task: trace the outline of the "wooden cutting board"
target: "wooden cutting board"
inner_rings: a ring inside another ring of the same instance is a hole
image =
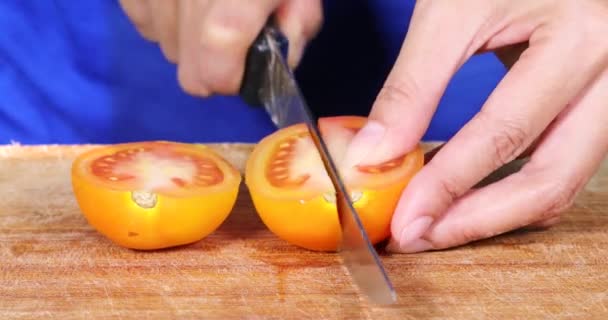
[[[390,307],[372,307],[359,297],[338,257],[332,254],[309,252],[290,245],[274,237],[258,219],[244,187],[233,213],[220,229],[200,242],[177,248],[152,252],[137,252],[116,246],[93,230],[80,213],[71,192],[69,170],[73,157],[89,147],[45,146],[34,147],[0,146],[0,319],[60,318],[65,319],[403,319],[608,319],[608,162],[578,198],[573,208],[566,213],[561,224],[549,230],[530,232],[516,232],[451,250],[410,255],[389,255],[383,252],[382,257],[399,294],[398,304]],[[241,169],[251,149],[249,145],[215,145],[217,149]]]

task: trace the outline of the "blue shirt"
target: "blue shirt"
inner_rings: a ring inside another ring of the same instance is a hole
[[[141,38],[115,0],[47,0],[43,1],[0,1],[0,144],[15,141],[26,144],[57,143],[107,143],[159,139],[189,142],[255,142],[276,129],[262,110],[248,107],[236,96],[217,96],[203,99],[187,95],[179,87],[176,76],[176,67],[165,60],[158,46]],[[321,32],[310,45],[296,74],[311,108],[319,116],[346,114],[366,115],[396,56],[406,33],[414,1],[358,0],[354,1],[324,1],[325,24]],[[450,84],[424,139],[445,139],[450,137],[476,112],[504,74],[504,69],[492,54],[474,56],[459,70]]]

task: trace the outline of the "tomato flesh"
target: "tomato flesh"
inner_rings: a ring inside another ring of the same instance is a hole
[[[291,243],[313,250],[333,251],[339,247],[340,229],[335,204],[335,190],[305,125],[301,124],[280,130],[262,140],[255,148],[247,164],[246,179],[256,210],[264,222],[275,234]],[[423,154],[419,147],[407,154],[377,165],[363,166],[346,164],[344,156],[350,142],[367,120],[362,117],[335,117],[319,119],[320,129],[330,153],[335,161],[356,208],[373,242],[381,241],[390,235],[390,220],[400,194],[414,174],[423,166]]]
[[[326,173],[321,157],[316,151],[316,147],[311,137],[300,134],[296,134],[279,142],[272,155],[266,170],[266,177],[271,185],[282,188],[309,186],[313,188],[331,190],[333,186],[329,177]],[[377,174],[386,173],[401,166],[406,156],[404,156],[376,165],[357,166],[352,168],[344,167],[342,162],[346,147],[354,135],[354,131],[348,139],[328,139],[328,148],[338,167],[344,174],[344,182],[356,184],[359,180],[366,180],[361,174]]]
[[[82,212],[90,223],[100,232],[115,242],[126,247],[140,249],[156,249],[194,242],[201,239],[215,230],[225,219],[234,205],[241,179],[238,171],[217,154],[204,146],[158,141],[121,144],[100,147],[80,155],[74,162],[72,169],[72,182],[75,195]]]
[[[180,192],[176,190],[197,189],[221,184],[224,179],[224,175],[221,169],[215,164],[214,160],[205,155],[194,153],[183,148],[165,143],[148,144],[144,146],[126,146],[114,152],[110,151],[92,159],[83,165],[87,166],[93,176],[99,179],[101,183],[111,183],[111,188],[126,189],[138,188],[158,192]]]

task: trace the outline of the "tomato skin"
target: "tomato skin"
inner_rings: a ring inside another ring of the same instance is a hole
[[[281,200],[267,198],[254,190],[250,190],[251,195],[256,211],[265,225],[278,237],[290,243],[310,250],[332,252],[339,248],[341,232],[336,205],[328,202],[321,196],[303,202],[290,200]],[[362,198],[353,204],[358,214],[371,242],[375,244],[385,240],[390,234],[390,222],[398,200],[404,187],[410,181],[407,177],[403,182],[382,190],[375,190],[365,191]]]
[[[310,190],[302,191],[298,199],[298,191],[293,189],[282,191],[273,187],[269,190],[268,184],[259,173],[261,166],[266,166],[270,158],[269,154],[283,138],[301,129],[297,125],[277,131],[256,146],[247,163],[245,180],[257,213],[263,222],[275,235],[291,244],[314,251],[334,252],[339,249],[341,234],[340,226],[335,203],[324,199],[325,190],[319,190],[315,193]],[[390,236],[390,227],[392,216],[402,192],[414,175],[422,168],[424,157],[422,150],[419,146],[405,157],[398,178],[393,177],[384,185],[375,180],[369,187],[357,186],[362,195],[353,204],[372,243],[377,244]],[[365,124],[365,117],[347,117],[322,118],[325,123],[337,122],[344,126],[360,128]]]
[[[226,162],[222,163],[224,168],[228,168],[233,172],[227,172],[232,177],[220,188],[216,188],[211,192],[201,191],[197,193],[191,192],[183,195],[156,193],[156,205],[151,208],[144,208],[133,201],[131,191],[112,188],[105,184],[96,183],[91,175],[82,169],[83,163],[105,148],[103,147],[81,155],[74,161],[72,168],[72,183],[73,191],[80,209],[90,225],[103,235],[118,245],[128,248],[142,250],[149,250],[167,248],[192,243],[200,240],[212,233],[220,226],[230,213],[236,201],[241,180],[240,173]],[[194,148],[200,148],[200,152],[220,160],[219,156],[207,148],[198,146],[190,146]]]

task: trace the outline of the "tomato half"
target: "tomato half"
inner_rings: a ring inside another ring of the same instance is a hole
[[[247,163],[245,180],[257,212],[264,223],[274,234],[292,244],[312,250],[323,251],[333,251],[338,250],[341,234],[335,201],[335,191],[308,131],[305,125],[297,124],[278,131],[264,138],[254,149]],[[390,224],[393,213],[401,193],[415,173],[423,166],[424,156],[420,146],[403,156],[378,165],[345,167],[342,162],[346,148],[356,133],[367,121],[365,117],[349,116],[319,118],[319,127],[327,146],[341,173],[354,205],[371,240],[375,244],[387,238],[390,234]]]
[[[241,179],[239,171],[217,154],[205,146],[162,141],[153,141],[102,146],[84,153],[77,157],[72,166],[72,178],[73,190],[80,209],[91,225],[102,234],[121,246],[136,249],[158,249],[191,243],[200,240],[217,229],[230,213],[236,200]]]

